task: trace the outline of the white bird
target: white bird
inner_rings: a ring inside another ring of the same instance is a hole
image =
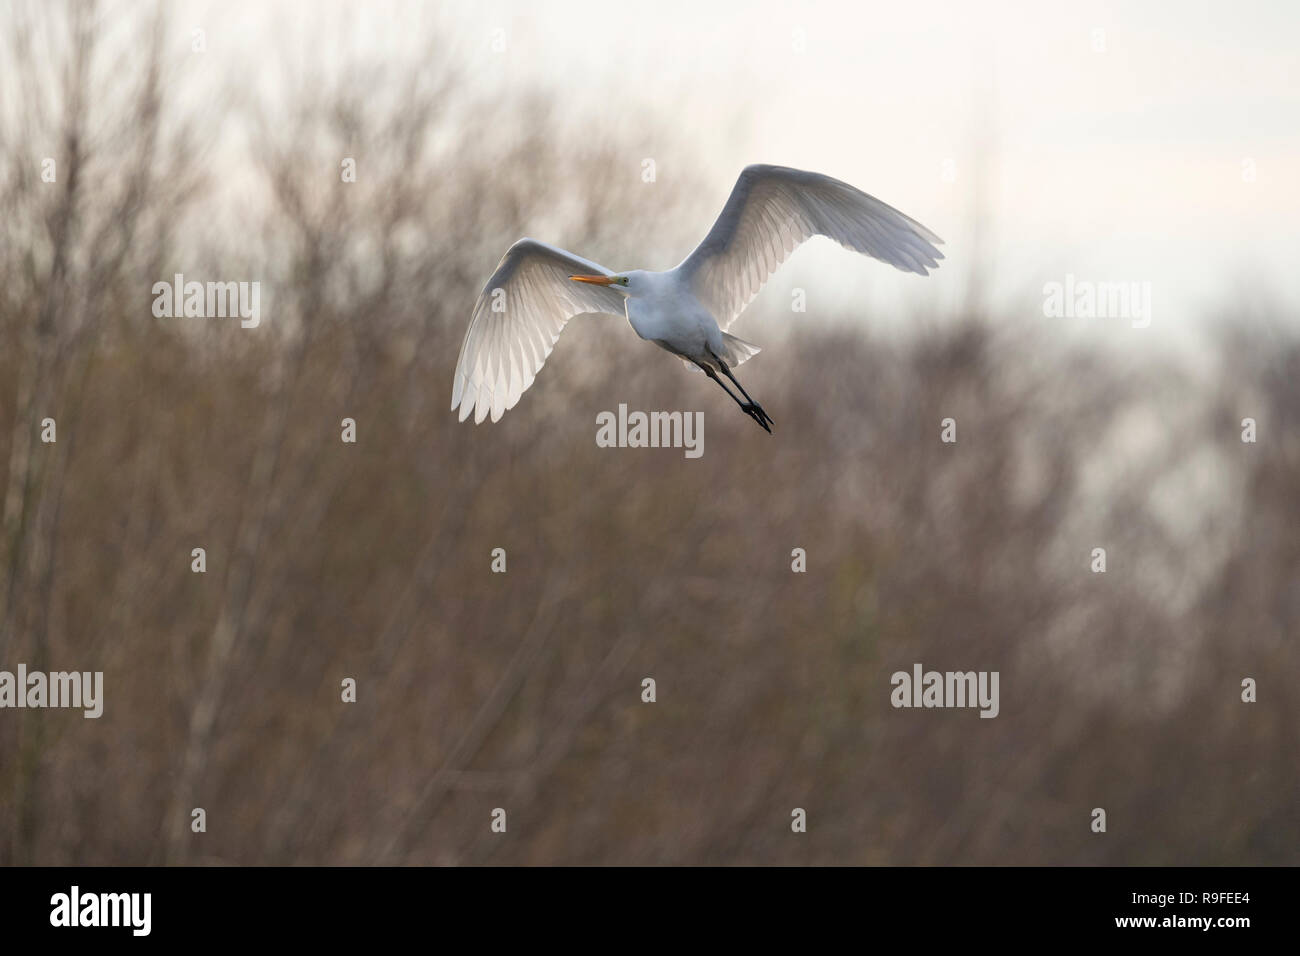
[[[455,370],[451,407],[463,422],[473,412],[476,424],[489,415],[495,423],[531,385],[569,319],[581,313],[625,314],[635,333],[705,372],[733,398],[744,412],[770,433],[772,420],[737,381],[731,370],[759,352],[759,348],[725,331],[797,245],[818,234],[908,272],[926,275],[944,255],[933,245],[943,240],[903,213],[845,183],[817,173],[770,165],[750,165],[743,170],[718,218],[700,245],[676,267],[666,272],[638,270],[617,273],[557,247],[529,238],[520,239],[509,248],[478,298]],[[717,375],[725,375],[740,391],[743,401]]]

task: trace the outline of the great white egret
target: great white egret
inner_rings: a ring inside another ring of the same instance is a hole
[[[743,170],[718,218],[700,245],[676,267],[666,272],[636,270],[618,273],[557,247],[527,237],[519,240],[506,252],[478,298],[455,370],[451,407],[463,422],[473,411],[476,424],[489,415],[495,423],[531,385],[569,319],[581,313],[624,314],[637,334],[705,372],[752,418],[770,434],[772,420],[736,379],[731,369],[758,353],[759,348],[725,331],[795,247],[818,234],[905,271],[926,275],[944,255],[933,245],[943,240],[903,213],[845,183],[821,174],[772,165],[750,165]],[[732,381],[744,400],[729,389],[718,373]]]

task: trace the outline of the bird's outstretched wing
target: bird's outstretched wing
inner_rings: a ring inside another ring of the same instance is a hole
[[[677,268],[725,331],[797,245],[816,235],[824,235],[847,247],[907,271],[925,275],[944,257],[935,246],[943,241],[919,223],[890,206],[841,181],[819,174],[780,166],[750,165],[742,171],[718,219],[700,244]]]
[[[463,421],[473,412],[477,424],[490,414],[493,423],[517,403],[521,394],[531,385],[569,319],[583,313],[625,314],[623,296],[609,287],[569,281],[570,274],[605,275],[614,274],[598,264],[537,240],[523,238],[514,243],[503,257],[478,298],[459,355],[453,383],[452,410],[459,408],[459,421]]]

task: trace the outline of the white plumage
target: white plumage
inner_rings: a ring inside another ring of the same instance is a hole
[[[473,412],[476,424],[489,416],[495,423],[533,382],[569,318],[582,313],[625,314],[637,334],[707,372],[760,425],[770,431],[771,420],[736,381],[730,370],[759,350],[725,331],[759,292],[764,283],[798,245],[816,235],[828,236],[845,247],[923,276],[944,257],[935,246],[943,241],[912,218],[847,184],[824,175],[779,166],[753,165],[744,168],[717,220],[700,245],[675,268],[666,272],[632,271],[620,274],[549,244],[526,238],[512,244],[479,296],[457,361],[451,406],[462,422]],[[720,372],[732,381],[748,401],[741,401],[716,375]]]

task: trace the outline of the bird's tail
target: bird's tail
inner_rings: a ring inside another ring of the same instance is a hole
[[[729,367],[734,368],[760,352],[759,347],[726,332],[722,332],[723,342],[727,353],[721,357],[727,362]]]
[[[721,332],[723,344],[723,353],[720,357],[726,363],[728,368],[733,368],[741,364],[761,351],[759,347],[726,332]],[[690,371],[699,372],[702,371],[692,359],[682,358],[684,364]]]

